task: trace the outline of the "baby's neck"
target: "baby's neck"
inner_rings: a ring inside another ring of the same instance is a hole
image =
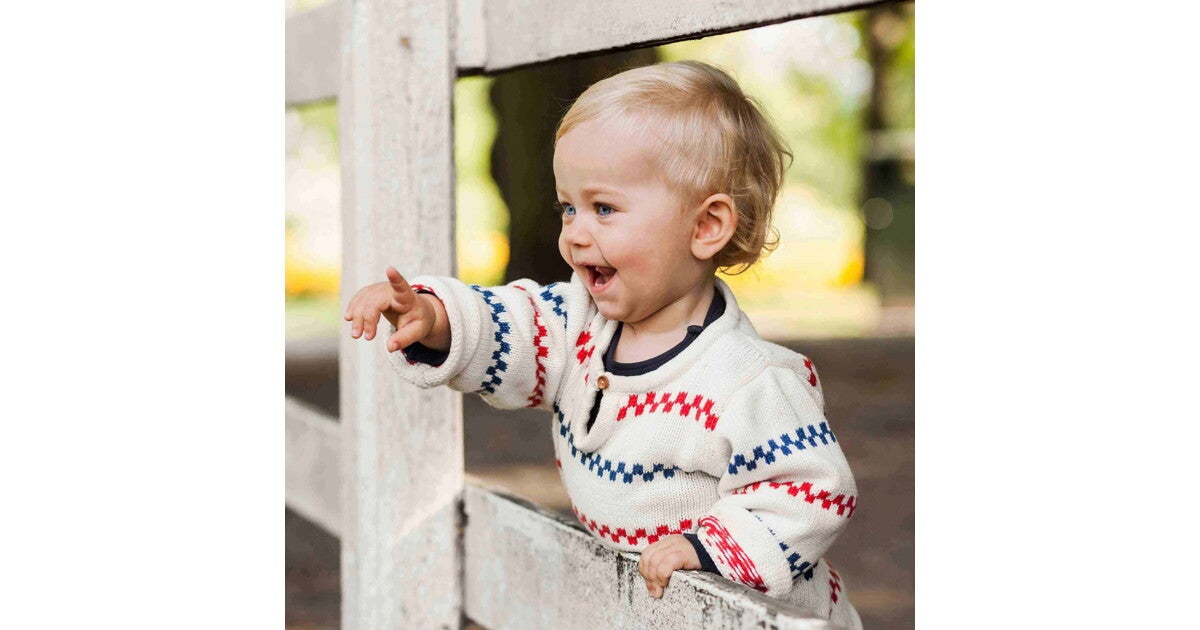
[[[621,362],[633,362],[656,356],[671,348],[685,338],[687,327],[691,325],[702,325],[714,295],[715,285],[712,277],[706,277],[685,294],[648,317],[638,322],[624,322],[614,360]]]

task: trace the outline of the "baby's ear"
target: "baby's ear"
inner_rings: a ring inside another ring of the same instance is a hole
[[[692,255],[701,260],[711,260],[721,251],[733,236],[738,222],[738,216],[735,203],[730,195],[723,193],[717,193],[704,200],[692,213],[695,223],[691,245]]]

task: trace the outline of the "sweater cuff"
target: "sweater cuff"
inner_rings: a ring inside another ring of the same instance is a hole
[[[445,358],[438,362],[439,357],[430,355],[431,349],[418,350],[413,343],[398,351],[386,353],[386,357],[401,378],[420,388],[448,385],[454,389],[452,382],[468,364],[467,352],[472,339],[478,338],[481,332],[479,321],[473,317],[475,308],[473,291],[452,278],[441,278],[433,276],[418,276],[409,280],[410,286],[418,293],[429,292],[443,302],[451,332],[450,347]],[[379,322],[385,336],[389,336],[396,330],[384,319]],[[416,351],[411,357],[406,351],[411,348]]]
[[[434,367],[441,366],[449,356],[449,352],[432,349],[418,342],[414,343],[402,349],[405,356],[409,361],[427,364]]]
[[[691,533],[684,533],[683,535],[691,544],[695,550],[701,564],[701,570],[719,575],[720,572],[715,563],[708,552],[701,543],[697,534]]]

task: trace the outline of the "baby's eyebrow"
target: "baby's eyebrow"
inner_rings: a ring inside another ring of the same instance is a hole
[[[586,197],[593,197],[597,195],[610,195],[620,197],[624,197],[617,189],[594,185],[585,187],[581,190],[581,194]],[[555,190],[560,197],[566,196],[566,193],[560,189]]]

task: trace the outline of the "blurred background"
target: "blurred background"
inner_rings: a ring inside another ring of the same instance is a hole
[[[727,69],[775,121],[796,155],[774,213],[780,248],[745,273],[724,277],[762,336],[812,357],[824,380],[828,416],[858,480],[860,499],[853,521],[828,555],[849,585],[849,593],[867,628],[913,628],[914,81],[915,15],[913,3],[904,2],[639,50],[559,62],[489,77],[460,78],[455,86],[456,234],[457,276],[487,286],[527,277],[544,283],[569,279],[570,269],[559,257],[551,159],[554,127],[571,102],[589,85],[622,69],[659,62],[696,58]],[[337,335],[343,334],[339,288],[341,250],[337,106],[332,100],[286,110],[286,392],[337,416]],[[473,396],[464,398],[467,474],[573,518],[554,464],[548,416],[542,412],[497,412]],[[287,540],[287,624],[289,628],[338,628],[340,611],[337,539],[288,510],[285,521]],[[310,10],[329,0],[287,0],[288,14]]]

